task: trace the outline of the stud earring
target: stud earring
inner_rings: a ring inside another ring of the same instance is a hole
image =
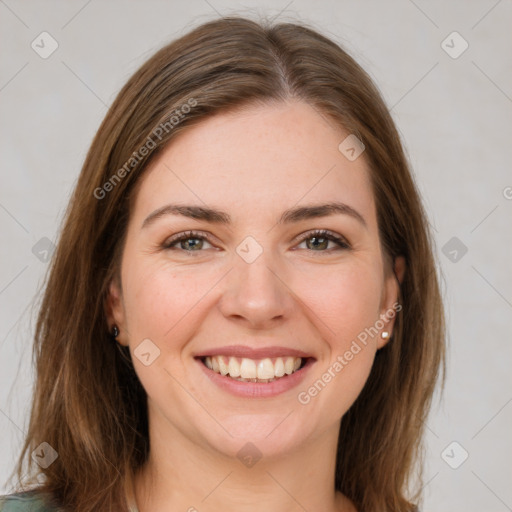
[[[112,329],[112,336],[115,340],[119,334],[119,327],[118,329],[117,325],[114,325]]]
[[[390,333],[386,331],[383,331],[381,334],[382,339],[388,339],[390,337]]]

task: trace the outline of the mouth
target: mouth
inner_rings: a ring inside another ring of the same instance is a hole
[[[266,384],[283,379],[302,370],[309,363],[313,361],[313,358],[309,357],[284,356],[280,357],[269,357],[257,359],[222,355],[213,355],[198,358],[204,366],[213,372],[227,378],[241,382]]]
[[[299,386],[311,370],[316,360],[311,354],[295,349],[287,347],[271,346],[254,348],[242,345],[231,345],[212,349],[194,355],[195,360],[202,371],[216,387],[234,396],[245,398],[271,398],[290,391]]]

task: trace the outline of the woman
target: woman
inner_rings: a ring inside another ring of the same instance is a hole
[[[47,284],[35,335],[36,379],[29,429],[16,471],[19,484],[0,510],[138,511],[143,512],[237,510],[413,511],[421,496],[407,487],[418,463],[424,422],[444,356],[444,318],[427,220],[392,120],[372,80],[338,45],[303,25],[259,23],[233,16],[206,23],[159,51],[135,73],[115,99],[92,144],[71,201]]]

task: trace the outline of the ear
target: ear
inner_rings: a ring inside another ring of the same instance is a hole
[[[124,306],[122,298],[122,293],[121,286],[115,278],[110,282],[107,297],[105,303],[105,310],[110,333],[115,325],[119,328],[119,335],[116,337],[118,342],[123,345],[128,346],[127,332]]]
[[[379,330],[377,345],[378,349],[382,348],[392,337],[396,316],[403,307],[399,302],[400,292],[400,286],[403,280],[405,274],[406,266],[405,258],[402,256],[396,256],[392,264],[387,267],[381,302],[380,315],[380,319],[384,324],[383,328]],[[386,338],[382,337],[382,332],[386,332],[390,335]]]

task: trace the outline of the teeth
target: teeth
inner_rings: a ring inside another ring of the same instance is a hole
[[[267,358],[262,360],[258,363],[257,370],[257,375],[258,379],[269,379],[275,377],[274,365],[270,359]]]
[[[285,373],[289,375],[289,374],[293,373],[294,365],[294,359],[290,357],[287,357],[284,363]]]
[[[239,359],[235,357],[213,356],[208,356],[204,358],[204,364],[210,369],[224,376],[228,375],[236,380],[248,382],[271,382],[286,375],[290,375],[299,369],[302,363],[302,358],[292,357],[279,357],[274,359],[266,358],[258,361],[246,358]]]
[[[213,359],[217,360],[217,362],[219,366],[220,374],[224,376],[228,374],[229,370],[229,369],[227,365],[222,357],[216,357]]]
[[[240,376],[247,379],[262,378],[259,374],[259,368],[257,372],[256,364],[253,360],[244,358],[241,363],[240,368]]]
[[[285,372],[285,370],[284,363],[282,358],[277,358],[277,359],[274,366],[275,375],[276,377],[280,377],[284,376]]]
[[[239,377],[241,376],[240,371],[240,366],[238,362],[235,358],[231,357],[229,360],[228,370],[231,377]]]

